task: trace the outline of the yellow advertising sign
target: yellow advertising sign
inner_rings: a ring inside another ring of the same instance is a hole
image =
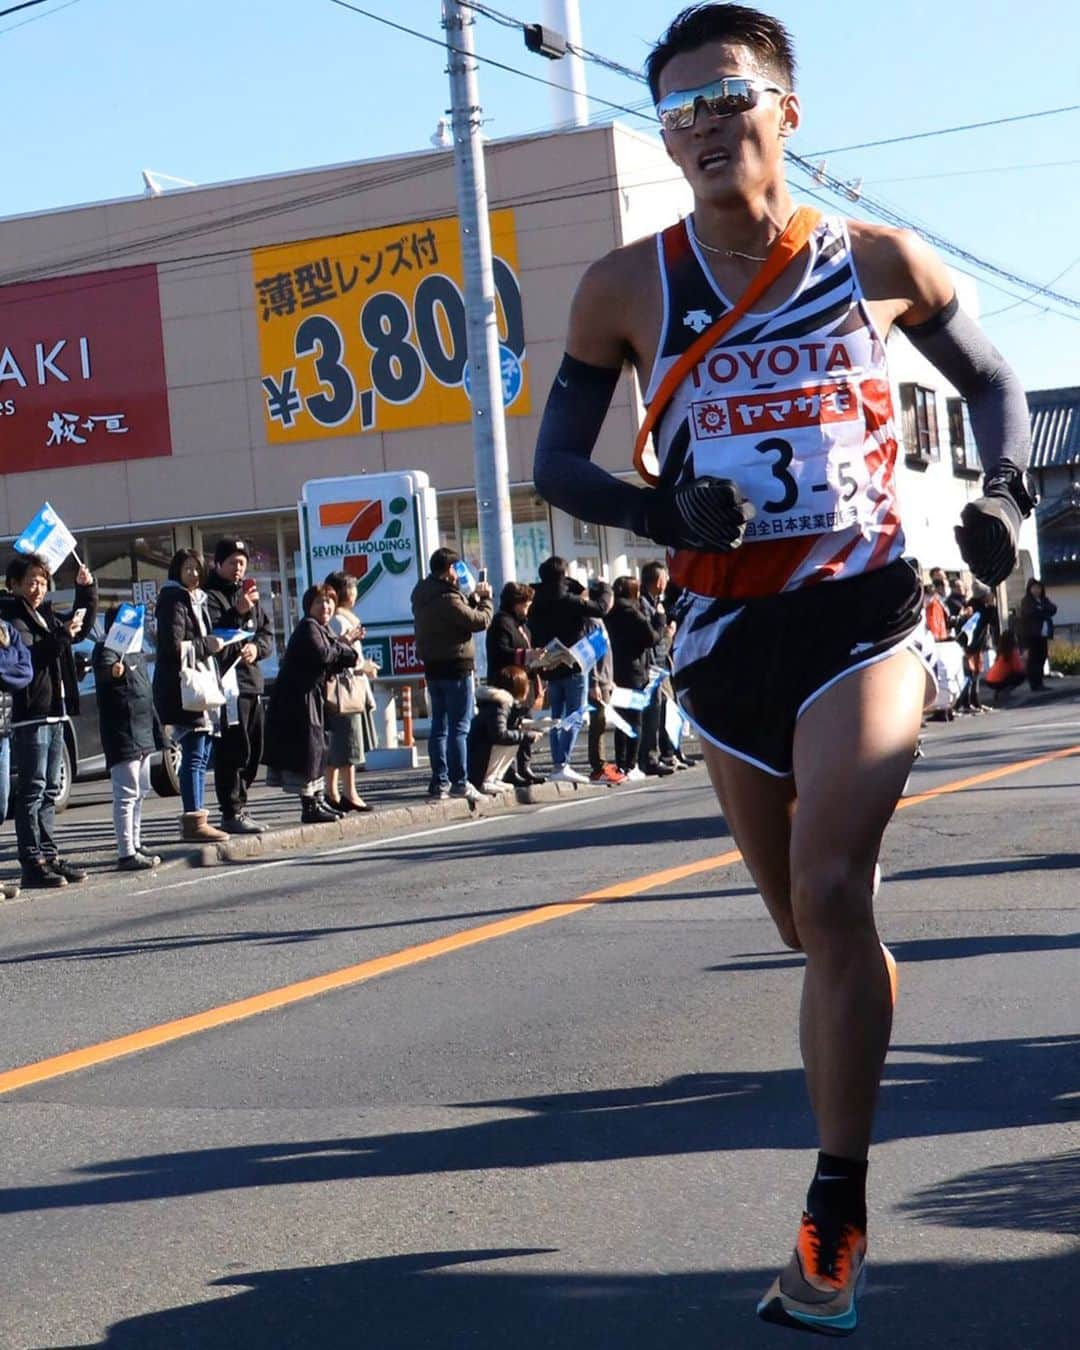
[[[254,295],[259,331],[264,414],[268,440],[275,443],[466,422],[471,418],[462,258],[457,218],[449,217],[259,249],[252,253]],[[509,416],[530,412],[522,308],[512,210],[492,212],[491,221],[504,399]]]

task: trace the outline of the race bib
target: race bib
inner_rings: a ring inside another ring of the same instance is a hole
[[[695,401],[690,408],[696,474],[731,478],[755,507],[756,517],[747,524],[746,543],[782,537],[809,536],[843,530],[873,518],[875,504],[869,495],[870,473],[865,460],[866,427],[857,384],[842,379],[785,390],[744,393]]]

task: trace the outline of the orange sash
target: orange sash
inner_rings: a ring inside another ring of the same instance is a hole
[[[639,475],[649,484],[655,486],[661,480],[645,462],[648,441],[654,427],[670,402],[676,390],[689,371],[770,287],[805,246],[821,218],[821,213],[812,208],[803,206],[795,211],[781,235],[775,240],[760,268],[732,308],[707,328],[675,362],[668,370],[647,409],[635,441],[633,461]],[[658,456],[654,453],[652,457],[659,469]]]

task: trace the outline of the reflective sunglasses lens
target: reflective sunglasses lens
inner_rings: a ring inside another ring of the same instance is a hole
[[[663,99],[657,107],[657,115],[665,130],[687,129],[693,125],[699,101],[704,103],[712,116],[725,117],[748,111],[755,107],[758,100],[758,89],[749,81],[737,78],[721,80],[694,90],[676,92]]]

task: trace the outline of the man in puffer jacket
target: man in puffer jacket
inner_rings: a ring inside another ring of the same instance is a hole
[[[452,549],[440,548],[430,556],[430,574],[414,587],[411,598],[418,655],[424,664],[431,711],[431,725],[428,744],[432,775],[427,795],[436,799],[453,796],[475,801],[480,795],[467,778],[467,735],[473,710],[475,657],[474,633],[486,631],[493,618],[492,590],[485,582],[479,583],[468,597],[461,592],[455,566],[461,559]]]

